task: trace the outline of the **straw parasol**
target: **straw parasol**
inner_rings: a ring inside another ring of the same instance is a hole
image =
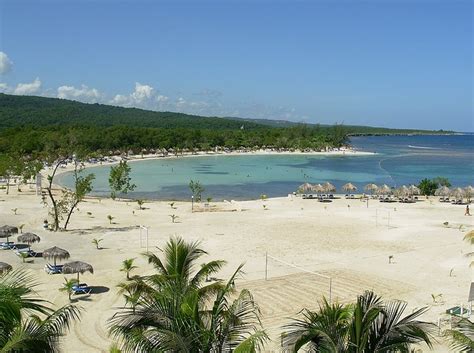
[[[7,272],[11,270],[12,270],[12,266],[7,263],[3,262],[0,262],[0,274],[6,273]]]
[[[419,195],[420,193],[420,189],[416,186],[412,184],[408,187],[408,191],[410,195]]]
[[[312,191],[313,189],[313,185],[309,183],[305,183],[303,184],[298,187],[298,191],[301,192]]]
[[[448,196],[452,193],[451,192],[450,188],[446,186],[439,187],[441,188],[436,189],[435,194],[437,196]]]
[[[366,185],[365,184],[364,190],[371,193],[371,194],[377,191],[378,190],[378,186],[375,184],[371,183]]]
[[[80,261],[75,261],[64,264],[63,267],[62,272],[65,274],[70,274],[77,273],[77,280],[79,283],[79,274],[82,274],[86,272],[89,272],[93,274],[93,268],[90,264]]]
[[[407,196],[409,193],[409,188],[404,185],[402,185],[402,186],[396,189],[395,192],[398,197],[403,196]]]
[[[468,202],[470,202],[472,197],[474,194],[474,187],[469,185],[464,188],[464,194],[467,199]]]
[[[43,258],[48,259],[53,259],[54,261],[54,266],[56,266],[56,262],[58,259],[61,260],[67,259],[71,256],[70,255],[68,251],[58,247],[54,246],[54,247],[44,250],[42,254]]]
[[[451,195],[455,196],[457,198],[462,199],[464,196],[464,190],[462,188],[458,187],[456,188],[455,188],[451,191]]]
[[[317,192],[318,193],[324,192],[323,191],[323,185],[322,185],[318,183],[318,184],[313,185],[313,191]]]
[[[39,243],[41,239],[39,236],[33,233],[25,233],[18,236],[17,239],[19,242],[26,243],[29,245],[29,249],[31,246],[31,244],[38,242]]]
[[[0,228],[0,237],[5,237],[7,238],[7,242],[9,241],[9,237],[14,234],[17,234],[18,232],[18,228],[13,226],[5,225],[1,227]]]
[[[379,194],[384,195],[390,194],[392,190],[391,189],[388,185],[384,184],[381,186],[380,186],[377,190]]]
[[[326,192],[334,192],[336,191],[336,187],[332,184],[328,182],[327,182],[322,185],[322,188],[325,193]]]
[[[342,187],[343,190],[347,192],[348,191],[350,192],[357,191],[357,187],[351,183],[350,182],[345,184]]]

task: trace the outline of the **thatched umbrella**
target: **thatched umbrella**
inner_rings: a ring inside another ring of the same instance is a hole
[[[409,193],[409,188],[404,185],[403,185],[395,190],[396,195],[400,197],[401,196],[407,196]]]
[[[7,238],[7,242],[9,242],[9,237],[14,234],[17,234],[18,232],[18,228],[14,226],[5,225],[1,227],[0,228],[0,238],[6,237]]]
[[[472,197],[474,194],[474,187],[469,185],[470,186],[465,187],[464,190],[464,194],[467,199],[467,202],[470,202]]]
[[[17,238],[18,241],[23,243],[27,243],[30,250],[31,244],[38,242],[39,243],[41,239],[39,236],[33,233],[26,233],[19,235]]]
[[[451,195],[455,196],[456,198],[461,199],[464,197],[464,190],[462,188],[458,187],[456,188],[451,191]]]
[[[351,183],[350,182],[345,184],[342,187],[343,190],[347,192],[348,191],[350,192],[357,191],[357,187]]]
[[[324,191],[323,187],[324,186],[320,184],[316,184],[314,185],[313,186],[313,191],[319,194],[320,193]]]
[[[408,189],[410,195],[419,195],[420,193],[420,189],[416,186],[412,184],[412,185],[409,186]]]
[[[372,194],[378,190],[378,186],[375,184],[372,183],[365,185],[364,189],[365,191],[370,193],[371,194]]]
[[[378,187],[377,191],[378,191],[379,194],[384,195],[390,194],[392,190],[391,189],[388,185],[384,184],[382,186]]]
[[[79,283],[79,274],[82,274],[86,272],[89,272],[93,274],[93,268],[91,265],[84,262],[78,261],[74,261],[64,264],[63,267],[62,272],[65,274],[70,274],[77,273],[77,280]]]
[[[71,256],[70,255],[68,251],[58,247],[54,246],[54,247],[44,250],[42,254],[43,258],[48,259],[53,259],[54,261],[54,266],[56,266],[56,262],[58,259],[61,260],[67,259]]]
[[[6,273],[7,272],[11,270],[12,270],[12,266],[7,263],[3,262],[0,262],[0,274]]]
[[[441,188],[436,189],[435,194],[437,196],[448,196],[452,193],[451,192],[450,188],[446,186],[439,187]]]
[[[313,189],[313,185],[309,183],[305,183],[301,185],[300,185],[298,189],[298,192],[303,192],[312,191]]]
[[[327,182],[322,185],[323,191],[328,193],[330,192],[334,192],[336,191],[336,187],[332,184],[328,182]]]

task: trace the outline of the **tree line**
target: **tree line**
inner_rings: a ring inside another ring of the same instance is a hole
[[[325,128],[315,126],[299,125],[294,127],[280,128],[267,127],[256,130],[224,130],[181,128],[168,129],[164,128],[149,128],[125,126],[102,127],[96,126],[75,126],[47,127],[27,126],[0,130],[0,154],[43,155],[59,150],[66,150],[73,151],[78,150],[107,155],[118,150],[126,152],[130,150],[139,154],[143,149],[166,149],[211,150],[217,147],[233,149],[271,147],[289,149],[312,149],[319,150],[327,148],[340,147],[345,145],[349,142],[346,129],[341,125]]]

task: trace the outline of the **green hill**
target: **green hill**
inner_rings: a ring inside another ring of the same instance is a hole
[[[32,96],[23,96],[0,94],[0,128],[14,127],[24,125],[37,126],[66,125],[82,125],[101,126],[128,125],[136,127],[175,128],[180,127],[204,129],[240,129],[243,121],[216,117],[205,117],[172,112],[157,112],[134,108],[128,108],[99,104],[88,104],[69,100]],[[261,124],[250,122],[245,122],[245,129],[262,128]]]

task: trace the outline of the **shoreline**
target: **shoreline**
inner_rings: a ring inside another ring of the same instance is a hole
[[[209,157],[226,156],[237,156],[260,155],[270,155],[321,156],[366,156],[377,155],[377,152],[361,151],[350,149],[343,150],[337,150],[321,152],[314,151],[310,152],[298,151],[286,151],[280,152],[276,151],[260,150],[247,152],[243,151],[221,152],[205,152],[201,151],[197,152],[184,152],[175,155],[151,154],[136,154],[123,157],[121,156],[106,156],[107,161],[102,161],[98,163],[94,163],[89,161],[84,163],[85,168],[105,166],[118,164],[123,159],[130,163],[148,160],[173,159],[184,158]],[[56,174],[56,177],[73,170],[73,166],[68,165],[59,168]],[[40,173],[47,171],[47,169],[43,169]]]

